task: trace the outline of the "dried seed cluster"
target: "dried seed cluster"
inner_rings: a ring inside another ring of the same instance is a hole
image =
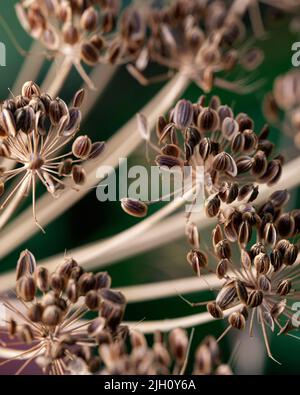
[[[300,72],[296,69],[277,77],[274,83],[273,92],[267,94],[264,100],[263,107],[265,114],[269,121],[275,124],[281,124],[283,129],[289,136],[293,137],[296,147],[300,148]]]
[[[92,143],[88,136],[80,136],[75,138],[79,130],[81,118],[80,106],[84,97],[84,90],[78,91],[73,100],[73,106],[69,108],[61,98],[52,99],[48,94],[41,92],[40,87],[31,81],[23,85],[21,95],[3,101],[0,106],[0,156],[16,162],[18,167],[9,170],[1,167],[0,182],[0,191],[2,195],[8,181],[18,176],[19,181],[3,200],[1,208],[5,207],[16,194],[26,195],[32,190],[33,208],[33,213],[36,221],[35,204],[35,195],[36,183],[39,179],[50,194],[56,197],[65,187],[64,177],[70,177],[75,185],[83,185],[87,176],[85,170],[81,165],[84,161],[98,158],[105,146],[103,142]],[[61,154],[62,149],[69,145],[73,140],[72,151]]]
[[[257,197],[259,184],[273,185],[281,176],[283,160],[282,156],[273,156],[274,144],[268,140],[269,127],[265,125],[258,135],[255,131],[254,121],[245,113],[234,114],[233,110],[227,105],[222,105],[218,97],[214,95],[208,105],[205,104],[205,98],[203,95],[196,104],[186,100],[180,100],[170,112],[167,118],[161,116],[157,121],[156,132],[158,141],[155,145],[151,140],[149,145],[158,153],[154,161],[158,166],[171,169],[175,167],[191,166],[195,175],[198,167],[203,167],[204,172],[205,206],[206,214],[210,217],[215,217],[222,211],[232,206],[249,203]],[[122,207],[127,213],[137,216],[144,216],[147,212],[147,207],[145,203],[126,199],[122,201]]]
[[[104,60],[104,53],[108,46],[109,37],[115,29],[116,21],[120,8],[120,0],[102,0],[94,1],[90,0],[86,1],[78,0],[20,0],[16,7],[17,15],[24,29],[35,39],[39,40],[50,53],[54,55],[59,53],[63,55],[71,61],[77,69],[82,78],[90,85],[93,85],[81,66],[81,61],[86,64],[92,66]]]
[[[195,228],[193,232],[194,238],[190,237],[189,240],[193,248],[188,255],[188,260],[197,275],[206,271],[215,272],[217,277],[224,282],[215,299],[206,304],[208,311],[215,318],[220,319],[228,315],[227,310],[233,308],[228,318],[229,326],[225,332],[232,328],[244,330],[248,322],[250,334],[252,334],[254,318],[257,318],[262,330],[268,354],[272,358],[267,333],[267,328],[274,332],[276,326],[279,330],[278,334],[284,334],[294,329],[290,304],[294,301],[298,294],[298,288],[300,269],[297,259],[298,253],[298,245],[295,241],[300,234],[299,210],[284,212],[283,208],[289,197],[287,190],[281,190],[273,193],[265,204],[259,207],[256,203],[238,205],[230,210],[226,210],[218,215],[218,223],[212,233],[212,245],[217,263],[214,265],[199,248],[200,243]]]
[[[130,64],[129,69],[140,82],[146,84],[147,80],[142,73],[150,61],[166,66],[170,71],[179,70],[195,82],[205,91],[210,91],[212,87],[216,85],[235,90],[242,90],[243,86],[239,83],[229,83],[214,76],[221,71],[231,71],[239,64],[247,70],[254,70],[261,62],[264,56],[256,47],[243,51],[238,49],[244,38],[245,28],[244,24],[239,16],[231,11],[225,1],[216,1],[204,2],[197,0],[177,0],[158,9],[153,8],[143,13],[135,9],[136,21],[135,26],[139,28],[140,41],[141,49],[134,66]],[[145,40],[145,25],[148,29],[149,35]],[[153,79],[159,80],[159,76]],[[166,77],[170,76],[169,72]]]
[[[98,370],[95,370],[95,366],[88,366],[81,358],[70,362],[69,367],[72,374],[93,373],[115,375],[166,375],[184,373],[186,359],[189,355],[189,342],[188,335],[184,329],[176,328],[169,333],[167,341],[164,341],[162,333],[155,333],[153,344],[150,348],[144,335],[134,330],[130,331],[128,346],[124,340],[113,342],[110,339],[102,337],[99,343],[99,361]],[[229,366],[221,363],[219,347],[215,339],[209,336],[197,348],[194,361],[194,369],[193,374],[201,375],[205,374],[228,375],[232,374],[231,370]]]
[[[109,338],[112,342],[127,335],[127,327],[121,325],[126,305],[125,297],[121,293],[111,289],[111,280],[107,272],[100,272],[96,274],[86,272],[73,258],[65,258],[64,262],[58,266],[55,272],[51,273],[45,268],[36,265],[35,257],[27,250],[21,253],[16,270],[16,293],[20,304],[7,300],[3,300],[4,305],[11,316],[7,323],[6,334],[11,339],[17,339],[27,347],[24,355],[28,354],[28,359],[33,360],[46,372],[50,374],[65,374],[68,370],[67,365],[77,357],[82,359],[90,366],[97,364],[98,358],[95,359],[92,350],[97,345],[96,340]],[[83,323],[79,321],[88,312],[96,312],[100,316],[94,320],[89,320]],[[10,347],[10,341],[6,345]]]

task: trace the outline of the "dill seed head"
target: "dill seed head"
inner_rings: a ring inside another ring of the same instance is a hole
[[[16,270],[20,276],[17,280],[16,285],[17,296],[22,301],[22,308],[13,301],[4,299],[3,301],[8,313],[13,315],[14,319],[8,319],[7,325],[0,330],[7,334],[10,339],[17,337],[25,347],[21,355],[28,356],[28,360],[34,359],[44,372],[50,374],[69,374],[68,362],[74,360],[80,356],[89,365],[91,370],[96,371],[97,366],[90,349],[97,347],[96,334],[98,339],[100,331],[105,331],[113,341],[127,336],[127,328],[120,325],[126,307],[126,298],[119,292],[114,292],[108,288],[111,282],[107,273],[101,273],[97,275],[85,273],[81,267],[81,273],[78,277],[72,278],[72,274],[79,266],[77,262],[70,258],[66,257],[64,262],[50,275],[47,270],[38,266],[28,266],[28,260],[35,262],[34,255],[27,250],[21,253]],[[84,324],[78,320],[90,311],[98,312],[99,318],[87,320]],[[38,289],[43,292],[43,296],[39,299]],[[26,262],[24,271],[20,270],[23,265],[19,263]],[[118,316],[118,323],[115,316]]]
[[[81,118],[81,114],[78,107],[83,100],[83,91],[79,91],[74,99],[76,107],[69,108],[63,100],[59,98],[53,99],[49,96],[41,92],[39,87],[30,80],[24,84],[22,90],[22,101],[19,96],[9,100],[11,111],[6,108],[8,104],[5,100],[0,108],[0,123],[4,127],[5,135],[1,139],[6,148],[5,153],[2,149],[2,154],[8,158],[17,162],[18,166],[14,170],[4,169],[1,175],[1,183],[3,190],[9,181],[15,178],[19,180],[12,192],[2,199],[1,209],[5,207],[13,198],[17,194],[32,191],[33,207],[33,213],[36,223],[35,201],[37,181],[41,181],[49,193],[55,197],[65,188],[66,182],[62,177],[72,177],[76,185],[82,185],[86,179],[85,171],[80,164],[85,160],[97,158],[103,150],[103,143],[92,143],[90,139],[86,136],[77,137],[73,144],[73,153],[76,158],[72,158],[72,152],[60,154],[62,150],[74,139],[79,130]]]

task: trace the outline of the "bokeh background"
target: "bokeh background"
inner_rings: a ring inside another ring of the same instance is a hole
[[[0,262],[0,273],[14,268],[20,252],[26,248],[32,251],[38,260],[93,241],[104,239],[130,227],[139,221],[126,215],[121,209],[119,203],[98,203],[94,189],[89,194],[46,228],[46,235],[39,233]],[[256,92],[246,95],[240,95],[215,89],[213,94],[218,94],[224,103],[232,105],[236,112],[246,112],[253,117],[258,128],[262,127],[265,123],[262,111],[262,103],[265,93],[271,90],[275,76],[291,69],[291,44],[299,38],[289,30],[290,18],[286,16],[267,15],[264,8],[267,36],[255,44],[265,51],[265,62],[253,76],[253,81],[263,79],[263,84]],[[157,84],[146,87],[140,86],[127,72],[124,67],[120,67],[113,79],[100,97],[81,129],[95,140],[105,140],[110,137],[145,104],[164,84]],[[184,239],[182,239],[141,255],[117,262],[107,269],[112,277],[114,287],[138,284],[188,276],[193,276],[185,258],[188,248]],[[231,358],[233,367],[239,373],[300,374],[298,354],[300,350],[300,342],[289,337],[272,337],[271,346],[274,356],[282,362],[281,367],[266,357],[263,346],[256,338],[248,340],[248,336],[242,337],[240,348],[232,355],[237,337],[237,332],[221,341],[225,361]],[[178,297],[173,297],[152,302],[129,304],[125,319],[138,321],[144,318],[148,320],[177,317],[196,313],[202,309],[194,310]],[[7,51],[7,67],[0,67],[0,91],[1,99],[5,99],[9,93],[7,89],[12,87],[24,60],[23,56],[18,53],[2,24],[0,24],[0,41],[5,43]],[[22,47],[28,50],[31,44],[31,40],[19,25],[14,12],[14,0],[1,0],[0,13],[9,26],[15,37]],[[272,139],[277,145],[278,153],[297,155],[290,140],[278,129],[272,127]],[[198,343],[206,334],[220,335],[226,322],[213,322],[196,328],[193,345]],[[74,69],[66,82],[60,96],[67,102],[81,85],[80,79]],[[193,83],[184,94],[185,98],[196,101],[202,92]],[[140,148],[130,159],[130,164],[145,164],[144,149]],[[50,61],[45,61],[37,82],[41,82],[49,67]],[[299,201],[298,192],[293,190],[290,203],[294,207],[298,207]],[[13,372],[12,365],[0,368],[0,374]],[[192,301],[198,301],[200,296],[195,293],[185,296]],[[153,74],[160,71],[156,65],[149,70]],[[201,298],[206,301],[210,295],[201,293]],[[150,213],[159,208],[159,204],[151,208]],[[204,239],[209,232],[201,235]],[[249,41],[254,38],[249,33]]]

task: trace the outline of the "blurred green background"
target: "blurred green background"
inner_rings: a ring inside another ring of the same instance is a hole
[[[38,260],[90,242],[106,238],[126,229],[138,222],[124,213],[121,209],[119,203],[99,203],[93,189],[88,195],[59,218],[46,227],[46,236],[40,232],[4,259],[0,266],[2,272],[14,268],[20,251],[27,248],[33,252]],[[141,86],[121,67],[107,88],[100,97],[88,118],[83,124],[81,130],[89,135],[95,140],[106,140],[129,119],[161,88],[162,84],[153,85],[145,88]],[[291,66],[291,45],[298,37],[288,32],[289,18],[285,17],[275,21],[266,18],[267,37],[256,44],[265,51],[265,62],[254,74],[254,80],[263,79],[265,84],[254,93],[243,96],[220,90],[213,91],[221,97],[223,103],[233,105],[236,112],[246,112],[254,118],[258,130],[264,123],[261,107],[264,94],[271,90],[274,78],[279,74],[288,71]],[[168,245],[127,260],[118,262],[113,266],[109,266],[108,270],[112,277],[114,287],[159,281],[193,275],[185,259],[188,248],[184,238]],[[287,337],[279,337],[273,336],[271,345],[274,356],[282,362],[282,367],[265,357],[258,363],[249,362],[248,371],[243,368],[239,351],[233,359],[233,366],[237,371],[250,373],[285,374],[299,374],[298,355],[300,344],[297,340]],[[202,309],[194,310],[177,297],[151,302],[130,304],[127,310],[126,319],[131,320],[172,318],[196,313]],[[8,88],[12,87],[24,60],[12,43],[2,25],[0,25],[0,41],[6,44],[7,52],[7,67],[0,67],[0,88],[1,98],[5,99],[8,94]],[[14,0],[1,0],[0,12],[20,44],[26,50],[30,49],[31,40],[19,25],[14,12]],[[195,329],[194,345],[207,334],[218,336],[226,322],[214,322]],[[60,96],[67,102],[82,83],[74,69],[66,82]],[[291,142],[277,130],[272,128],[272,138],[278,145],[278,153],[288,153],[291,148]],[[233,332],[233,336],[228,336],[221,342],[224,352],[224,360],[230,358],[234,344],[231,339],[237,334]],[[195,101],[202,92],[192,84],[185,93],[185,98]],[[131,159],[131,163],[144,163],[144,149],[139,149]],[[51,62],[46,60],[37,82],[41,82]],[[195,293],[186,297],[193,301],[199,300],[200,296]],[[297,205],[298,200],[294,190],[290,204]],[[201,294],[202,301],[210,296]],[[157,68],[153,67],[152,73],[157,72]],[[150,212],[160,207],[155,205]],[[251,348],[251,339],[246,346]],[[24,206],[31,203],[27,200]]]

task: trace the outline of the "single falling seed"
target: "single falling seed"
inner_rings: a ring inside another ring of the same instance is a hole
[[[170,156],[168,155],[158,155],[155,160],[156,164],[160,167],[165,167],[169,169],[176,168],[182,168],[183,164],[183,163],[179,158]]]
[[[21,253],[17,263],[16,272],[16,280],[25,275],[32,275],[36,269],[36,262],[35,258],[32,253],[28,250],[26,250]]]
[[[183,129],[186,128],[191,125],[191,124],[193,120],[193,106],[191,102],[186,100],[180,100],[176,105],[176,106],[174,110],[173,119],[175,124],[179,129]]]
[[[124,211],[128,214],[135,217],[141,218],[146,216],[148,211],[148,207],[147,204],[139,200],[127,198],[123,198],[121,201],[121,206]]]

